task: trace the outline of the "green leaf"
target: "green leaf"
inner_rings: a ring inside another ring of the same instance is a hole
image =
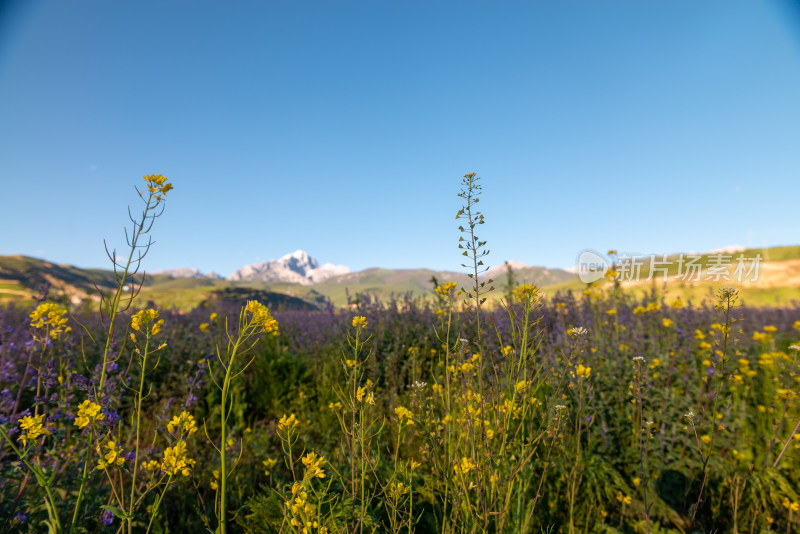
[[[116,517],[125,520],[129,517],[124,511],[119,508],[115,506],[109,505],[102,505],[101,508],[110,512]]]

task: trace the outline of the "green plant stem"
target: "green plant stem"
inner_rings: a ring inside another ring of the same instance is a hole
[[[53,511],[53,516],[56,522],[55,528],[58,533],[62,532],[62,528],[54,498],[50,489],[50,485],[44,477],[44,474],[24,457],[6,432],[3,426],[0,426],[0,433],[12,449],[37,480],[38,485],[44,489],[46,493],[46,498]]]
[[[94,437],[94,423],[91,423],[92,425],[87,448],[86,455],[84,459],[84,463],[82,476],[78,494],[72,517],[69,533],[72,534],[76,526],[81,502],[87,479],[88,479],[88,469],[91,456],[92,444]]]
[[[149,534],[153,522],[158,512],[159,507],[164,495],[168,489],[173,475],[169,475],[163,491],[159,494],[158,498],[153,506],[151,513],[150,518],[147,529],[145,534]]]
[[[150,335],[150,329],[148,329],[144,350],[140,364],[141,364],[140,383],[137,397],[136,416],[136,431],[135,452],[133,469],[131,482],[130,499],[130,508],[128,512],[127,525],[128,534],[131,534],[132,530],[133,512],[135,500],[135,493],[139,456],[140,432],[142,397],[143,393],[146,367],[147,356],[148,352]]]
[[[152,192],[148,198],[140,223],[136,223],[130,247],[130,252],[124,269],[112,302],[108,333],[103,353],[103,361],[101,371],[101,375],[98,388],[95,394],[95,399],[99,404],[105,381],[108,358],[114,331],[115,320],[117,315],[122,296],[124,286],[132,263],[138,240],[141,235],[147,219],[147,215],[151,208],[153,195]]]
[[[241,331],[240,334],[233,346],[230,355],[223,384],[221,403],[221,441],[219,450],[220,452],[220,498],[219,519],[218,534],[225,534],[226,530],[226,495],[227,483],[226,460],[226,428],[228,412],[227,403],[233,365],[242,337]]]

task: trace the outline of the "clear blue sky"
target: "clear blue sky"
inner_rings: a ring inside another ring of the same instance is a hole
[[[800,243],[800,12],[789,2],[723,0],[478,2],[382,1],[378,2],[16,1],[0,7],[0,254],[25,254],[86,267],[106,267],[102,240],[121,248],[127,205],[137,200],[133,188],[144,174],[164,173],[176,186],[153,233],[157,242],[145,265],[151,271],[184,266],[225,273],[302,248],[321,261],[347,265],[356,270],[373,266],[456,269],[461,260],[456,247],[459,180],[468,171],[483,177],[485,229],[494,265],[508,259],[555,267],[571,266],[584,247],[650,253],[707,250],[733,244],[758,246]]]

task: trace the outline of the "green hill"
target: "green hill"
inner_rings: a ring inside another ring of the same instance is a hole
[[[286,282],[232,281],[207,278],[175,278],[165,275],[147,275],[140,297],[142,303],[151,300],[163,306],[190,309],[206,301],[220,300],[225,294],[234,299],[248,294],[279,301],[274,295],[284,295],[287,299],[284,304],[302,308],[301,302],[311,306],[319,306],[329,301],[336,306],[345,306],[349,299],[365,294],[385,299],[392,295],[411,294],[415,296],[429,295],[435,278],[437,283],[452,280],[464,287],[470,287],[471,279],[462,273],[424,269],[392,269],[372,268],[331,278],[321,283],[308,286]],[[68,265],[57,265],[41,259],[15,255],[0,257],[0,302],[29,300],[38,293],[45,284],[49,284],[51,297],[67,299],[74,303],[98,297],[94,284],[104,292],[115,288],[114,272],[101,269],[83,269]],[[747,257],[762,256],[762,277],[757,284],[746,284],[740,288],[744,302],[755,305],[784,305],[800,299],[800,245],[760,249],[750,249],[744,252]],[[587,288],[575,275],[564,270],[539,267],[513,268],[514,283],[535,283],[551,296],[561,291],[582,291]],[[624,290],[632,292],[650,291],[655,288],[686,300],[700,301],[709,298],[720,284],[702,283],[691,284],[673,280],[666,284],[652,281],[623,284]],[[492,299],[501,298],[508,281],[507,268],[501,264],[489,272],[496,290],[488,296]],[[698,263],[706,267],[713,262],[713,254],[703,254]],[[668,271],[672,275],[677,274],[676,256],[670,256],[674,263]],[[642,269],[642,278],[646,278],[648,268],[646,264]]]

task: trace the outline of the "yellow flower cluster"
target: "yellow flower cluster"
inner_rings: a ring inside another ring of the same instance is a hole
[[[454,466],[454,470],[456,474],[460,474],[465,475],[469,474],[471,471],[475,469],[475,465],[470,459],[466,457],[462,457],[461,463]]]
[[[536,302],[540,299],[540,290],[533,284],[520,284],[512,290],[514,297],[521,301]]]
[[[623,506],[630,505],[633,499],[629,496],[624,496],[621,492],[617,492],[616,498]]]
[[[297,528],[303,534],[311,534],[316,531],[319,534],[328,534],[328,528],[319,524],[315,508],[309,504],[307,492],[303,490],[303,485],[297,482],[292,486],[292,500],[285,502],[292,515],[290,522],[292,526]]]
[[[766,353],[759,354],[758,364],[762,367],[767,368],[771,368],[775,366],[775,364],[781,360],[789,361],[789,357],[785,354],[781,352],[770,352]]]
[[[575,370],[575,374],[578,378],[583,379],[588,379],[591,373],[591,367],[587,367],[580,363]]]
[[[769,333],[756,331],[753,335],[752,339],[757,342],[764,343],[768,343],[772,340],[772,336]]]
[[[368,325],[368,322],[364,316],[355,316],[352,320],[352,327],[359,329],[364,328]]]
[[[180,473],[184,476],[189,476],[195,464],[194,460],[187,457],[186,448],[186,441],[180,440],[172,447],[167,448],[164,452],[164,458],[161,465],[161,470],[171,476]]]
[[[148,176],[144,176],[147,186],[148,192],[156,194],[155,198],[159,201],[163,201],[166,194],[174,188],[171,183],[167,182],[167,178],[162,175],[152,174]]]
[[[405,407],[399,406],[394,411],[397,417],[400,424],[410,425],[414,424],[412,412]]]
[[[406,485],[399,481],[390,483],[388,493],[391,498],[395,499],[399,499],[410,491],[410,486]]]
[[[325,462],[324,457],[320,456],[313,452],[309,452],[302,458],[302,462],[306,469],[306,477],[311,478],[325,478],[325,473],[322,467]]]
[[[265,470],[265,475],[269,477],[272,471],[272,470],[275,466],[277,464],[277,460],[275,459],[269,459],[261,461],[263,466],[264,466]]]
[[[375,405],[374,395],[373,391],[367,391],[371,384],[368,382],[366,386],[358,387],[356,394],[356,398],[358,402],[364,402],[371,405]]]
[[[662,321],[663,326],[667,328],[669,328],[673,325],[673,321],[672,320],[668,318],[664,318]]]
[[[39,438],[40,436],[49,434],[48,430],[43,426],[44,414],[24,417],[20,420],[20,429],[22,433],[17,439],[18,441],[22,441],[23,447],[26,446],[29,439],[33,441]]]
[[[124,463],[124,457],[121,455],[122,451],[122,446],[112,440],[108,440],[104,448],[98,443],[97,448],[97,452],[100,457],[96,469],[103,470],[109,467],[121,467]]]
[[[448,281],[443,283],[435,288],[434,291],[444,297],[449,297],[454,289],[457,287],[457,283],[452,281]],[[455,295],[457,298],[458,294]]]
[[[167,425],[167,429],[169,433],[173,434],[177,428],[180,430],[182,435],[193,435],[197,430],[196,422],[194,417],[186,411],[182,411],[179,415],[173,417],[173,418]]]
[[[256,301],[248,301],[245,310],[253,315],[253,323],[254,323],[261,327],[262,333],[272,333],[277,334],[278,330],[278,323],[271,315],[267,307]]]
[[[90,424],[104,419],[104,415],[101,411],[101,406],[87,399],[78,406],[78,413],[73,424],[81,429],[84,428]]]
[[[131,328],[138,332],[144,331],[147,336],[154,336],[159,333],[164,322],[164,320],[158,320],[159,312],[154,309],[146,309],[138,312],[131,317]],[[132,341],[136,341],[135,337],[132,333]]]
[[[532,383],[531,381],[527,380],[522,380],[517,382],[515,386],[515,390],[517,394],[521,394],[528,390]]]
[[[637,306],[633,309],[633,313],[639,315],[637,314],[642,314],[648,312],[656,312],[661,310],[661,304],[654,302],[649,302],[646,307],[644,306]]]
[[[782,505],[791,512],[796,512],[800,511],[800,503],[796,502],[791,502],[788,498],[784,498]]]
[[[299,423],[294,413],[293,413],[288,416],[284,414],[280,419],[278,425],[278,430],[284,430],[293,429],[297,427]]]
[[[50,338],[55,340],[63,333],[65,334],[71,331],[71,327],[66,326],[68,319],[65,317],[67,310],[53,303],[43,303],[38,305],[30,315],[31,321],[30,326],[34,328],[49,328],[48,334]]]
[[[153,474],[158,469],[159,465],[159,463],[155,460],[149,460],[143,464],[143,466],[145,470],[148,474]]]

